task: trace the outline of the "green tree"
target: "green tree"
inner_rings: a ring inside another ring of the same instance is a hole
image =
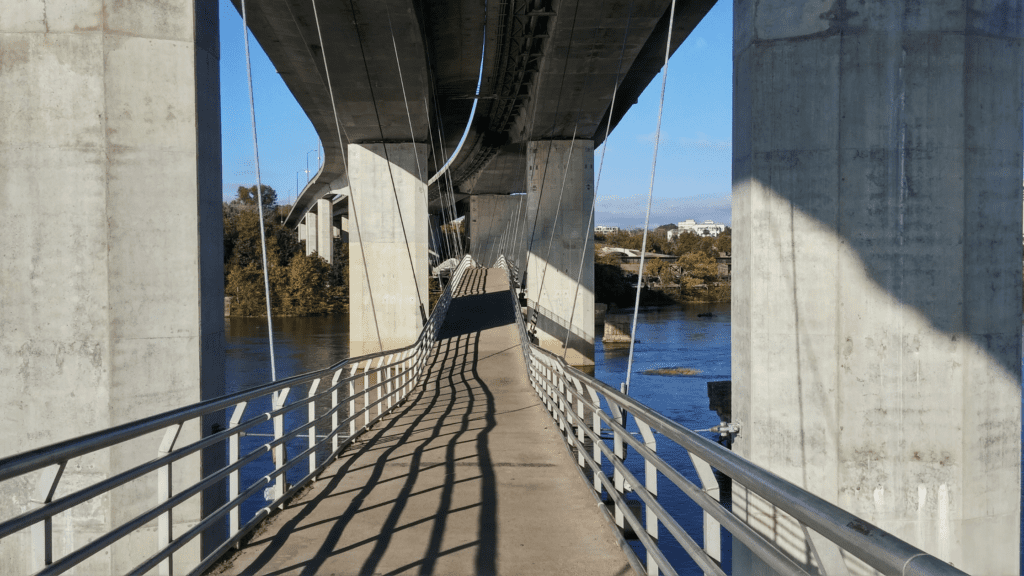
[[[250,206],[255,206],[257,202],[257,186],[255,185],[249,187],[239,186],[237,191],[236,198],[237,202],[243,205]],[[262,200],[264,208],[271,208],[276,206],[277,202],[277,195],[275,190],[268,185],[262,185]]]

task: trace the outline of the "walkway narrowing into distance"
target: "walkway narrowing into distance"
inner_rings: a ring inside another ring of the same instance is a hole
[[[393,574],[406,573],[460,575],[513,574],[568,574],[613,575],[632,571],[617,543],[611,526],[604,519],[582,478],[572,470],[576,465],[553,429],[557,427],[530,386],[505,270],[479,268],[468,271],[447,315],[425,378],[407,402],[379,422],[323,473],[319,480],[270,519],[252,540],[212,573],[217,574]]]

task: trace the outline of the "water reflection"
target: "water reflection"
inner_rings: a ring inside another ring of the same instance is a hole
[[[349,355],[348,314],[340,314],[335,316],[273,319],[277,377],[282,378],[326,367]],[[227,391],[232,392],[271,381],[271,376],[266,319],[259,318],[237,318],[225,318]]]
[[[707,381],[730,380],[731,368],[730,344],[731,320],[729,304],[692,304],[640,309],[638,317],[637,335],[629,394],[633,397],[691,430],[703,430],[719,423],[718,415],[708,408]],[[663,476],[659,481],[659,501],[699,544],[703,544],[703,511]],[[628,344],[604,344],[599,337],[595,352],[595,377],[613,386],[625,381],[629,349]],[[656,435],[658,454],[699,487],[699,481],[686,451],[661,435]],[[659,546],[680,574],[696,576],[702,573],[682,547],[666,530],[662,529]],[[630,452],[626,460],[627,467],[641,479],[643,471],[643,459]],[[722,540],[723,567],[728,574],[731,567],[731,539],[725,534]],[[673,375],[647,374],[643,372],[668,368],[684,368]],[[637,430],[632,421],[627,428]],[[711,433],[702,433],[706,438],[713,438]]]
[[[275,357],[277,378],[284,378],[328,367],[347,357],[349,350],[347,314],[325,317],[285,318],[274,319]],[[259,318],[225,318],[226,348],[226,388],[229,393],[262,385],[272,381],[266,320]],[[240,439],[240,451],[243,456],[273,437],[273,424],[269,421],[255,427]],[[260,456],[241,472],[243,486],[247,486],[275,469],[270,453]],[[258,492],[243,502],[241,509],[242,522],[246,521],[268,502],[262,492]],[[246,408],[244,420],[271,409],[269,397],[263,396],[253,400]],[[290,430],[307,422],[306,409],[299,409],[285,414],[285,429]],[[286,473],[287,482],[293,483],[305,476],[309,469],[306,463],[298,463]],[[299,454],[306,447],[308,440],[304,435],[285,443],[289,455]],[[289,391],[288,404],[307,396],[309,385],[302,385]],[[319,417],[329,410],[329,400],[317,402],[316,412]],[[321,437],[328,432],[329,424],[317,425],[317,432]],[[318,462],[326,457],[329,449],[325,446],[318,451]],[[226,419],[231,419],[232,409],[226,413]],[[319,390],[324,389],[329,383],[323,382]],[[345,418],[344,410],[340,417]]]

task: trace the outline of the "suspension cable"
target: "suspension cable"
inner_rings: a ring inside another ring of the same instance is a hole
[[[530,235],[526,266],[529,267],[529,260],[532,253],[542,201],[544,194],[547,173],[553,146],[549,143],[538,193],[538,200],[534,215],[533,225]],[[558,115],[561,104],[561,98],[564,88],[565,79],[570,59],[567,52],[565,63],[563,67],[555,110],[552,121],[551,134],[552,138],[557,125]],[[579,4],[579,0],[575,4],[569,37],[569,51],[571,52],[577,19]],[[540,103],[534,103],[533,114],[531,120],[531,134],[536,118],[536,113]],[[541,297],[539,289],[534,301],[539,305]],[[534,328],[536,328],[537,309],[534,313]],[[526,153],[529,155],[529,148]],[[577,115],[577,124],[579,119]],[[571,151],[569,157],[571,160]]]
[[[586,229],[591,236],[596,214],[596,205],[605,157],[608,147],[608,141],[610,134],[611,119],[614,111],[617,95],[617,90],[621,77],[622,62],[630,28],[632,12],[635,4],[630,2],[617,69],[616,78],[609,110],[608,117],[599,166],[597,173],[593,198]],[[563,359],[567,353],[569,343],[571,328],[574,318],[585,261],[587,254],[585,248],[580,261],[572,308],[566,332],[566,337],[563,349]]]
[[[672,0],[667,38],[664,64],[662,74],[662,81],[657,126],[655,137],[652,161],[650,183],[643,235],[640,252],[641,256],[639,268],[639,274],[631,329],[630,344],[625,383],[623,393],[628,394],[629,390],[636,338],[636,332],[640,295],[643,284],[643,279],[648,231],[653,194],[657,156],[659,145],[667,80],[668,66],[671,49],[671,42],[675,11],[676,0]]]
[[[357,19],[353,18],[352,22],[355,28],[358,41],[366,75],[372,104],[380,133],[382,147],[384,152],[384,158],[387,164],[388,172],[391,181],[394,198],[408,258],[413,281],[417,296],[417,302],[422,322],[426,323],[428,317],[424,306],[409,242],[394,175],[387,144],[385,140],[381,121],[371,78]],[[349,0],[350,9],[355,14],[354,0]],[[413,154],[419,156],[415,148],[415,142],[413,142]]]
[[[246,67],[254,149],[254,156],[257,184],[257,210],[259,219],[262,263],[266,305],[269,347],[272,381],[276,381],[276,366],[273,334],[271,296],[269,278],[266,239],[262,198],[263,200],[259,158],[253,84],[252,79],[247,20],[246,1],[241,0]]]
[[[566,158],[565,167],[563,173],[563,178],[556,203],[556,208],[552,224],[552,231],[549,235],[549,241],[537,293],[536,300],[538,307],[540,306],[540,299],[543,288],[547,270],[550,264],[551,251],[556,229],[566,182],[570,167],[576,136],[578,125],[578,116],[577,118],[577,125],[574,130]],[[537,324],[537,313],[534,316],[534,328]],[[549,146],[549,152],[553,146],[553,142]],[[586,244],[586,240],[584,240],[584,248]]]
[[[349,176],[349,206],[352,212],[353,220],[359,244],[371,307],[379,348],[384,351],[373,295],[371,281],[368,269],[364,246],[362,240],[355,202],[355,191],[351,181],[351,175],[347,160],[347,152],[344,142],[342,129],[339,118],[326,58],[326,49],[321,50],[332,108],[341,151],[341,156],[345,171]],[[320,46],[324,47],[321,27],[316,6],[316,0],[311,0],[317,29]]]

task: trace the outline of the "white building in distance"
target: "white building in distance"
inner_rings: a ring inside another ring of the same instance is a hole
[[[607,234],[620,231],[618,227],[596,226],[595,229],[595,234]]]
[[[683,233],[690,232],[698,236],[711,237],[716,237],[725,230],[726,225],[715,222],[711,220],[706,220],[702,223],[698,224],[692,218],[678,223],[678,229],[668,231],[667,235],[670,242]]]

